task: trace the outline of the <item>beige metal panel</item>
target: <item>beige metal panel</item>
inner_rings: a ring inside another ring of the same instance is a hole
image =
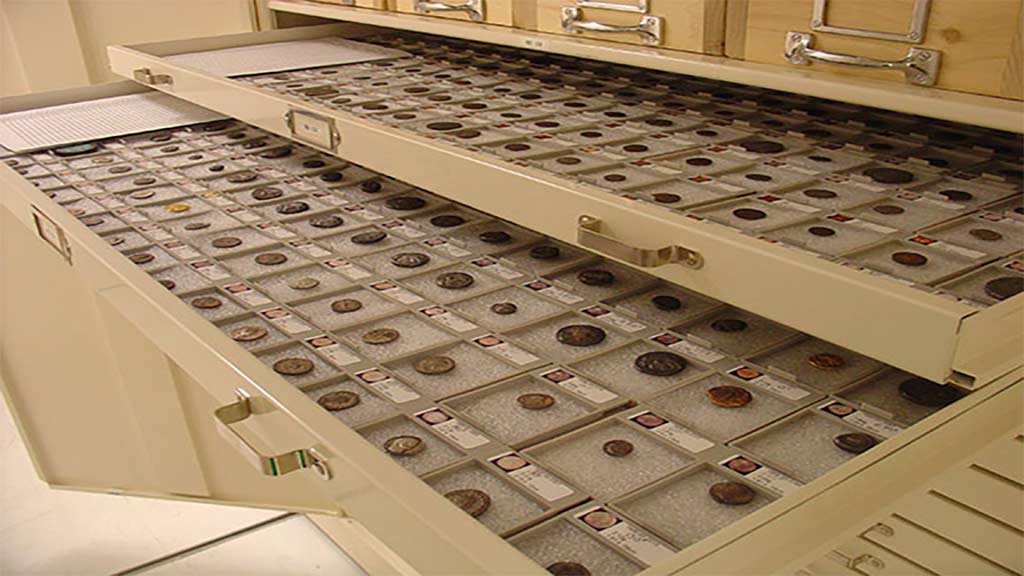
[[[474,0],[470,2],[462,0],[393,0],[392,8],[398,12],[411,13],[424,13],[430,16],[463,21],[476,21],[475,17],[471,16],[469,12],[458,10],[445,10],[429,7],[441,5],[453,7],[475,4],[482,15],[482,22],[504,26],[512,26],[514,21],[513,8],[514,0]],[[423,9],[419,7],[428,7]]]
[[[937,574],[949,575],[968,574],[1012,574],[1012,572],[990,562],[967,549],[962,548],[928,530],[897,516],[892,516],[884,519],[883,526],[865,533],[864,538],[877,543],[905,558],[910,559]]]
[[[1024,487],[974,466],[970,466],[957,469],[945,474],[932,485],[932,490],[947,498],[1006,524],[1019,531],[1024,532]]]
[[[884,80],[827,74],[796,66],[763,64],[722,57],[576,37],[524,31],[407,14],[345,9],[307,0],[256,0],[271,10],[422,32],[606,61],[792,92],[940,119],[971,124],[1015,132],[1024,132],[1024,105],[1018,101],[902,84]]]
[[[993,444],[977,455],[974,461],[975,465],[999,475],[1020,485],[1024,486],[1024,435],[1019,432],[1001,442]]]
[[[838,547],[825,558],[845,568],[853,574],[868,574],[872,576],[929,576],[931,572],[896,554],[889,550],[864,539],[856,539]]]

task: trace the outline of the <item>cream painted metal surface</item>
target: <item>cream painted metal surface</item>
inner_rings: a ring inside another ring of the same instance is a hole
[[[301,109],[332,122],[340,141],[329,152],[564,241],[581,244],[575,226],[582,215],[600,220],[606,246],[630,247],[606,254],[613,257],[676,244],[699,254],[704,262],[699,269],[671,263],[648,269],[658,276],[938,382],[953,378],[967,387],[977,387],[1020,364],[1022,337],[1018,328],[1024,321],[1024,296],[1008,300],[981,311],[922,291],[776,246],[709,222],[696,222],[684,216],[591,190],[535,169],[515,166],[441,142],[380,125],[372,125],[348,113],[289,99],[163,60],[168,54],[336,34],[359,35],[358,25],[329,25],[205,39],[110,49],[114,70],[129,77],[142,68],[174,80],[153,87],[285,136],[293,137],[286,118]],[[876,322],[863,323],[864,310],[871,310]],[[455,185],[454,174],[459,182],[475,182],[475,187]],[[992,334],[1006,335],[1006,340],[993,340]],[[544,204],[543,212],[531,207]]]

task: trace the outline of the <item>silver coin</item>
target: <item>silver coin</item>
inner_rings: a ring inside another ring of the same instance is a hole
[[[295,290],[309,290],[318,287],[320,284],[320,280],[314,277],[308,277],[308,276],[291,280],[287,283],[289,287]]]
[[[439,275],[435,281],[438,286],[447,289],[463,289],[468,287],[475,282],[474,278],[469,274],[462,272],[448,272]]]
[[[391,257],[390,260],[393,265],[403,268],[414,268],[422,266],[426,264],[430,261],[430,256],[423,253],[399,253]]]
[[[412,456],[425,451],[426,445],[422,439],[418,437],[409,435],[402,435],[389,438],[384,444],[384,449],[390,454],[398,456]]]

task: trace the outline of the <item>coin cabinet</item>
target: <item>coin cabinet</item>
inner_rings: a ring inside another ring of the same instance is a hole
[[[232,117],[3,157],[4,391],[41,476],[53,486],[258,505],[305,512],[371,573],[571,573],[624,574],[817,571],[824,557],[871,544],[891,571],[937,551],[968,549],[994,571],[1021,572],[1020,559],[1001,544],[1019,542],[1020,518],[996,515],[970,480],[960,501],[995,548],[946,532],[928,542],[887,544],[868,530],[908,499],[1003,437],[1020,448],[1020,254],[993,241],[980,250],[955,243],[957,226],[984,216],[986,229],[1012,239],[1020,200],[1011,175],[1019,152],[938,147],[928,139],[930,120],[876,113],[915,128],[902,138],[846,123],[801,117],[809,138],[771,123],[793,121],[795,107],[825,106],[838,117],[866,111],[793,96],[784,115],[758,89],[725,104],[706,96],[725,87],[686,77],[685,108],[661,108],[657,85],[643,87],[651,101],[618,101],[605,87],[588,92],[531,83],[497,66],[502,76],[445,66],[479,88],[420,92],[451,97],[438,107],[388,99],[384,92],[411,87],[381,70],[435,69],[436,50],[488,53],[488,48],[346,24],[111,51],[113,66],[144,82]],[[172,60],[172,54],[342,35],[408,54],[334,68],[326,88],[319,68],[227,79]],[[148,93],[130,83],[4,100],[5,113]],[[899,278],[844,257],[887,247],[943,265],[933,278]],[[776,239],[774,231],[830,227],[851,224],[850,244],[827,249]],[[902,228],[846,214],[882,202],[922,217]],[[975,467],[998,477],[1011,504],[1022,497],[1012,449],[1008,466],[979,457]],[[879,157],[867,148],[825,145],[847,136],[866,142],[890,141],[907,146],[908,155]],[[983,166],[970,187],[918,190]],[[905,160],[936,149],[962,171]],[[1007,134],[942,125],[990,142],[1013,142]],[[836,171],[784,170],[780,166],[813,166],[820,154],[840,165]],[[915,180],[906,190],[864,176],[866,172]],[[532,130],[506,131],[507,112],[523,113]],[[619,236],[627,234],[666,250],[625,249]],[[744,210],[758,210],[773,226],[748,226]],[[666,210],[658,195],[697,199]],[[580,102],[593,112],[558,113],[565,102]],[[864,553],[830,567],[836,571],[864,564]],[[475,91],[503,85],[512,91],[480,99]],[[931,530],[919,515],[908,530]],[[372,92],[359,83],[385,81]]]

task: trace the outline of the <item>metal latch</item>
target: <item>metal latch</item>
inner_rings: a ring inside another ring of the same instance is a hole
[[[329,152],[333,152],[340,143],[340,136],[337,130],[334,119],[304,110],[291,109],[286,112],[285,121],[293,138],[302,142],[312,145]]]

